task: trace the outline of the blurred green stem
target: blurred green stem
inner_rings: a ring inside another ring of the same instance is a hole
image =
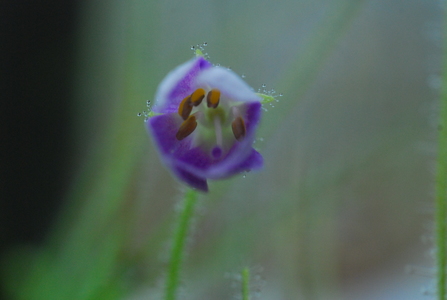
[[[358,15],[365,2],[364,0],[346,0],[337,2],[336,6],[327,16],[319,26],[308,42],[306,48],[298,54],[297,58],[289,63],[288,70],[285,71],[283,77],[279,82],[278,90],[292,92],[291,96],[287,95],[285,98],[289,97],[294,100],[295,105],[299,105],[300,101],[308,90],[316,80],[317,76],[340,41],[344,36],[352,23]],[[270,115],[271,124],[276,124],[294,111],[287,105],[278,105],[275,109],[275,114]],[[271,135],[277,126],[273,126],[264,129],[264,136]],[[263,101],[267,100],[263,97]]]
[[[182,209],[179,216],[177,228],[174,233],[174,237],[170,257],[168,274],[166,283],[165,298],[167,300],[174,300],[176,299],[179,282],[179,275],[183,257],[186,241],[194,211],[195,205],[197,201],[197,192],[188,188],[185,195]]]
[[[436,233],[437,255],[437,290],[438,300],[446,300],[446,228],[447,208],[446,206],[447,198],[447,119],[447,52],[445,49],[443,60],[443,87],[440,99],[440,121],[439,128],[438,153],[436,185]],[[447,38],[447,25],[444,33]]]
[[[242,300],[249,300],[250,298],[249,289],[249,285],[250,273],[248,267],[245,267],[242,271]]]

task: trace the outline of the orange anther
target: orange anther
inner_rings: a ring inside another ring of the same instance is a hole
[[[180,126],[179,129],[176,134],[176,139],[180,141],[187,137],[188,136],[192,133],[193,133],[197,126],[197,123],[196,118],[194,115],[190,115]]]
[[[192,110],[193,106],[191,103],[191,96],[186,96],[181,102],[178,109],[178,114],[185,120],[188,118]]]
[[[242,141],[245,136],[246,132],[245,122],[244,122],[243,118],[239,116],[232,122],[232,130],[235,137],[237,141]]]
[[[201,88],[200,88],[196,90],[191,94],[190,102],[191,101],[192,106],[196,106],[200,105],[200,104],[205,96],[205,90]]]
[[[213,108],[217,108],[218,104],[219,106],[220,96],[220,91],[217,89],[213,89],[208,93],[207,98],[207,106]]]

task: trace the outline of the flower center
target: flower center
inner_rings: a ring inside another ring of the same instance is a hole
[[[184,98],[181,102],[178,108],[178,114],[184,120],[177,131],[176,138],[180,141],[187,137],[195,131],[197,127],[197,121],[202,121],[201,123],[208,123],[210,127],[214,127],[216,145],[212,151],[213,156],[218,157],[222,154],[223,135],[222,131],[226,129],[221,127],[230,124],[226,122],[227,116],[226,105],[219,105],[221,102],[221,92],[217,89],[212,89],[207,92],[204,89],[200,88],[195,90],[192,94]],[[238,107],[232,106],[230,110],[231,127],[234,138],[239,142],[244,139],[246,132],[245,122]],[[200,105],[205,97],[206,95],[206,107]],[[192,113],[194,107],[197,107],[197,111]]]

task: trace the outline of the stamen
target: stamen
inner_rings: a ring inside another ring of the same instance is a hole
[[[190,102],[191,101],[192,106],[196,106],[200,105],[200,104],[205,96],[205,90],[201,88],[200,88],[196,90],[191,94]]]
[[[214,118],[214,125],[216,140],[216,146],[212,149],[211,153],[214,158],[217,159],[221,157],[222,153],[222,144],[223,140],[222,135],[222,129],[220,117],[216,116]]]
[[[218,104],[219,106],[220,96],[220,91],[217,89],[213,89],[208,93],[207,98],[207,106],[213,108],[217,108]]]
[[[178,109],[178,113],[183,119],[184,120],[188,119],[189,116],[192,110],[193,106],[191,103],[191,97],[193,96],[186,96],[181,102]]]
[[[180,141],[187,137],[192,133],[193,133],[197,126],[197,123],[196,118],[194,115],[190,115],[180,126],[179,129],[176,134],[176,139]]]
[[[221,122],[219,117],[215,116],[214,121],[214,125],[216,137],[216,142],[218,146],[222,146],[222,133]]]
[[[234,121],[232,123],[232,130],[235,137],[237,141],[242,141],[245,136],[246,132],[245,122],[244,122],[243,118],[239,116],[240,117],[236,117]]]

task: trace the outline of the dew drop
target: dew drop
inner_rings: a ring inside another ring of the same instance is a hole
[[[136,116],[141,117],[142,115],[142,113],[140,112],[136,114],[138,115]]]
[[[216,64],[217,67],[221,67],[220,66],[219,62],[218,64]]]
[[[266,86],[265,82],[263,85],[262,83],[262,87],[265,88]]]
[[[147,122],[148,121],[148,117],[145,117],[144,122]]]
[[[261,137],[260,136],[259,141],[263,142],[264,140],[265,139]]]
[[[280,93],[279,96],[282,97],[283,95],[283,93]]]
[[[206,47],[208,44],[207,42],[204,42],[203,45],[204,46]]]
[[[197,48],[195,46],[191,46],[191,50],[195,50]]]
[[[242,174],[244,175],[241,177],[246,178],[246,174]]]
[[[242,74],[241,77],[244,78],[247,76],[244,74]]]

